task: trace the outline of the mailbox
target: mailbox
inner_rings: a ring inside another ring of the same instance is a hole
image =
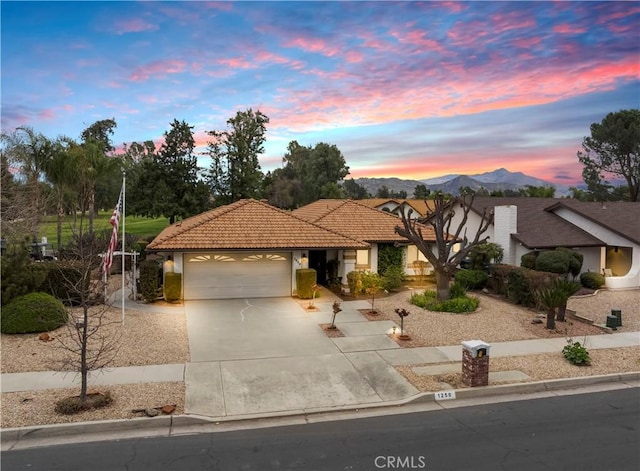
[[[464,350],[468,350],[472,358],[479,358],[489,356],[490,345],[480,340],[462,341],[462,346]]]

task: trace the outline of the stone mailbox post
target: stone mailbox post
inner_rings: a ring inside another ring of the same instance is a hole
[[[490,345],[480,340],[471,340],[462,342],[463,351],[462,352],[462,380],[468,387],[484,386],[488,386],[489,368],[489,353]]]

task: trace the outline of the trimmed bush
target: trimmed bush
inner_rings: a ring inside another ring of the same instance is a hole
[[[582,264],[582,255],[572,250],[564,248],[557,248],[556,250],[543,252],[536,258],[535,268],[537,271],[541,271],[562,274],[571,274],[576,277],[580,272]]]
[[[539,253],[535,251],[531,251],[521,256],[521,261],[520,265],[521,267],[530,269],[534,270],[536,266],[536,261],[538,254]]]
[[[473,290],[474,289],[479,289],[483,288],[486,284],[488,279],[488,275],[482,270],[473,269],[471,270],[461,270],[456,273],[454,277],[456,282],[462,285],[464,288]]]
[[[605,277],[599,273],[593,272],[585,272],[580,275],[580,282],[583,287],[596,290],[605,284]]]
[[[356,270],[347,273],[347,281],[351,296],[356,296],[362,292],[363,286],[361,276],[361,272]]]
[[[169,302],[175,302],[181,300],[182,282],[182,273],[177,273],[169,272],[164,274],[163,292],[164,290],[164,299]]]
[[[64,306],[61,301],[46,293],[37,292],[18,297],[13,300],[2,309],[1,314],[1,332],[7,334],[16,334],[46,332],[54,330],[67,323],[68,319],[68,314]]]
[[[161,269],[159,263],[154,260],[148,259],[140,263],[139,270],[140,268],[140,292],[143,298],[147,302],[152,302],[156,301],[158,297],[159,281],[159,272]]]
[[[296,269],[296,280],[297,296],[301,299],[313,299],[313,287],[317,282],[317,273],[315,269]]]

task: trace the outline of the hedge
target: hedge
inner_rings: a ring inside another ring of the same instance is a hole
[[[550,287],[554,280],[560,277],[558,274],[533,270],[507,265],[497,265],[492,268],[491,284],[494,291],[499,294],[506,295],[511,302],[529,307],[534,307],[537,303],[535,293],[538,290]]]
[[[488,276],[483,270],[473,269],[467,270],[460,270],[454,275],[455,281],[461,284],[464,288],[469,289],[479,289],[483,288],[487,284]]]
[[[175,302],[181,300],[182,284],[182,273],[177,273],[169,272],[164,274],[163,292],[164,290],[164,299],[169,302]]]
[[[317,282],[317,273],[315,269],[296,269],[296,278],[297,296],[301,299],[313,299],[313,287]]]
[[[140,263],[139,270],[140,268],[140,293],[146,302],[153,302],[157,300],[158,294],[159,284],[158,280],[160,267],[158,261],[148,259]]]

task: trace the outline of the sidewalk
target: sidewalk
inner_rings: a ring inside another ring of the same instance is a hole
[[[130,367],[110,368],[90,374],[90,385],[109,385],[160,382],[179,382],[184,380],[186,364],[171,364]],[[461,345],[450,346],[389,349],[385,348],[369,350],[377,352],[390,366],[397,366],[415,364],[430,364],[461,361],[462,353]],[[1,393],[61,388],[77,387],[79,383],[79,376],[73,373],[48,372],[7,373],[0,375]],[[490,349],[490,356],[495,358],[521,355],[560,352],[566,343],[565,338],[554,338],[492,343]],[[640,346],[640,332],[628,332],[589,336],[585,339],[589,350]],[[129,302],[134,305],[126,308],[140,309],[140,304]],[[340,339],[347,342],[349,337]]]

